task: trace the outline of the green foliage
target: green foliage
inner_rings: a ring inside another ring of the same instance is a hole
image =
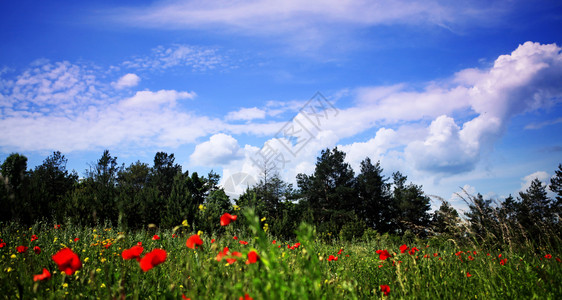
[[[361,220],[356,220],[354,221],[348,222],[342,226],[342,227],[339,233],[339,237],[341,241],[352,241],[361,238],[364,234],[366,227],[365,223]]]
[[[354,211],[357,199],[354,187],[354,173],[349,164],[344,162],[345,157],[345,153],[335,148],[333,150],[327,149],[322,151],[320,157],[318,157],[314,174],[310,176],[303,174],[297,175],[297,183],[304,201],[311,210],[313,214],[313,221],[320,233],[338,233],[343,225],[354,218]]]
[[[430,201],[429,197],[425,196],[421,187],[412,183],[406,185],[407,177],[398,172],[394,172],[393,175],[393,189],[394,221],[398,233],[404,233],[407,229],[419,236],[427,236],[427,228],[430,223],[430,216],[428,212],[430,208]]]
[[[265,218],[260,224],[270,234],[279,238],[295,239],[299,223],[304,222],[311,224],[318,232],[318,237],[331,243],[361,239],[368,241],[384,241],[408,234],[409,238],[426,238],[434,235],[445,241],[452,239],[463,245],[485,244],[490,246],[515,248],[533,245],[537,247],[559,246],[562,231],[560,195],[562,178],[562,163],[548,186],[537,180],[516,198],[510,196],[501,203],[495,203],[479,194],[465,196],[470,208],[464,219],[445,201],[437,211],[430,215],[430,201],[420,186],[407,182],[407,177],[399,172],[393,173],[391,184],[384,175],[380,163],[373,164],[368,157],[361,162],[361,172],[356,176],[345,158],[345,153],[336,148],[323,150],[317,159],[314,174],[297,174],[297,190],[266,166],[258,184],[248,188],[236,201],[237,207],[219,186],[220,176],[212,171],[205,177],[185,171],[175,161],[174,155],[161,152],[155,154],[153,167],[139,161],[128,166],[118,164],[117,158],[105,150],[99,160],[92,163],[81,179],[73,172],[66,170],[67,159],[59,152],[54,152],[33,170],[27,170],[27,157],[13,152],[0,166],[0,222],[14,221],[25,226],[46,220],[58,223],[70,223],[82,226],[95,226],[106,223],[117,225],[121,230],[137,230],[148,224],[169,229],[184,221],[195,229],[219,235],[228,233],[216,221],[224,212],[237,213],[238,209],[251,208],[260,219]],[[236,232],[243,233],[249,229],[243,221],[232,227]],[[547,188],[556,194],[552,200],[546,192]]]
[[[238,236],[240,240],[248,241],[248,245],[243,245],[232,239],[231,232],[221,236],[202,234],[203,245],[195,250],[186,247],[185,241],[194,231],[182,229],[174,231],[150,228],[121,232],[106,226],[85,227],[77,225],[62,225],[60,229],[53,229],[53,224],[41,222],[25,227],[15,223],[4,223],[0,228],[0,236],[6,245],[0,248],[0,298],[41,299],[80,298],[129,299],[189,298],[194,299],[238,299],[246,294],[255,299],[442,299],[459,298],[484,299],[510,299],[519,298],[558,299],[562,296],[562,268],[560,248],[527,248],[514,251],[484,248],[479,245],[460,247],[454,240],[448,241],[440,237],[421,241],[412,234],[407,238],[387,236],[350,243],[325,243],[318,239],[314,227],[302,222],[296,231],[296,241],[282,241],[263,232],[259,215],[248,209],[241,212],[239,221],[247,223],[249,231]],[[141,270],[136,260],[124,260],[120,253],[140,242],[144,248],[142,256],[154,249],[164,249],[167,253],[166,261],[145,272]],[[72,275],[62,274],[50,256],[64,247],[70,247],[79,257],[82,267]],[[225,247],[241,253],[241,257],[230,263],[216,257]],[[43,268],[47,268],[53,276],[48,281],[33,281],[33,276],[41,273]],[[256,251],[260,258],[256,263],[246,263],[249,251]],[[402,244],[419,249],[415,254],[400,252]],[[387,250],[392,256],[382,261],[375,250]],[[380,285],[387,285],[391,288],[388,297],[382,294]],[[30,247],[23,253],[18,253],[15,248],[20,245]],[[39,255],[33,252],[34,245],[41,248]],[[30,242],[32,233],[39,238]],[[365,231],[375,236],[373,229]],[[153,241],[155,233],[161,238]]]

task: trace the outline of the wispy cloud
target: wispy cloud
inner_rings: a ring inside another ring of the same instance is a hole
[[[266,116],[266,111],[258,108],[256,107],[252,107],[254,108],[241,108],[241,109],[237,111],[229,112],[226,117],[227,120],[233,120],[231,121],[241,120],[248,121],[256,119],[264,119]]]
[[[549,120],[537,123],[531,123],[525,126],[524,129],[538,129],[542,128],[546,126],[554,125],[555,124],[562,123],[562,117],[552,120]]]
[[[194,0],[192,1],[157,1],[148,6],[113,9],[106,11],[106,15],[111,21],[133,27],[156,28],[163,30],[206,30],[215,33],[220,32],[228,35],[257,36],[285,44],[301,53],[322,49],[325,44],[332,42],[339,47],[346,47],[341,39],[350,39],[350,44],[357,29],[369,28],[384,25],[424,26],[428,28],[443,28],[456,32],[468,27],[479,27],[497,23],[513,8],[502,1],[493,2],[485,1],[457,1],[453,2],[437,0],[379,0],[375,1],[357,0],[344,1],[332,0],[328,1],[314,0],[303,1],[297,0],[275,1],[268,0],[246,1],[204,1]]]
[[[140,70],[160,71],[174,67],[181,67],[188,68],[194,71],[205,71],[227,65],[226,57],[218,53],[217,49],[206,47],[183,45],[176,45],[169,47],[159,46],[153,49],[150,55],[140,56],[134,57],[121,63],[125,67]]]
[[[468,19],[477,20],[484,19],[492,13],[500,13],[504,7],[497,3],[493,4],[476,1],[462,1],[452,4],[446,1],[391,0],[373,1],[354,0],[350,1],[299,1],[295,0],[281,1],[260,0],[247,2],[217,1],[210,2],[202,1],[160,1],[144,8],[119,9],[121,20],[132,23],[136,26],[144,26],[165,28],[195,28],[203,26],[224,26],[238,28],[258,33],[265,32],[294,30],[306,27],[312,24],[333,23],[348,24],[358,26],[369,26],[383,24],[411,24],[430,23],[442,26],[464,22]]]

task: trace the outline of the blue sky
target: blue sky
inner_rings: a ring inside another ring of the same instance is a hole
[[[367,157],[380,162],[387,175],[399,170],[430,195],[441,196],[460,208],[464,205],[453,195],[463,189],[499,199],[522,190],[535,176],[546,182],[562,160],[562,4],[556,1],[400,1],[122,1],[98,1],[86,4],[79,1],[2,1],[0,11],[0,160],[17,151],[27,156],[32,169],[54,151],[61,151],[68,159],[68,167],[83,175],[85,169],[99,158],[105,148],[126,165],[138,160],[151,164],[156,151],[173,152],[183,169],[206,174],[211,168],[227,179],[242,172],[258,178],[261,168],[252,162],[266,154],[277,153],[277,170],[290,183],[298,173],[312,173],[316,159],[322,149],[338,146],[358,173],[359,162]],[[312,111],[321,112],[322,118],[312,119]]]

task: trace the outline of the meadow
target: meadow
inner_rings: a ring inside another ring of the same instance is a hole
[[[63,298],[114,299],[393,299],[534,299],[560,299],[562,295],[562,265],[559,250],[543,248],[513,249],[489,249],[475,245],[460,245],[453,239],[423,239],[375,235],[370,238],[348,242],[318,238],[313,227],[301,223],[295,240],[281,241],[264,231],[264,221],[247,209],[234,220],[224,220],[225,233],[219,236],[200,232],[184,223],[171,230],[162,230],[153,225],[141,230],[124,232],[109,226],[85,227],[68,224],[50,224],[42,221],[26,228],[14,223],[3,224],[0,230],[0,297],[7,299],[59,299]],[[243,230],[229,222],[248,224]]]

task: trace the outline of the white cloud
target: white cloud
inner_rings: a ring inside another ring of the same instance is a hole
[[[116,89],[120,89],[137,86],[140,81],[140,77],[133,73],[129,73],[119,78],[115,83],[114,81],[113,85]]]
[[[430,83],[423,91],[410,91],[406,84],[384,87],[369,87],[357,89],[357,104],[347,109],[341,109],[338,115],[325,123],[325,129],[331,130],[340,138],[350,137],[372,128],[389,128],[406,124],[416,124],[421,125],[430,123],[428,127],[407,139],[399,139],[406,147],[404,154],[409,165],[415,165],[417,170],[440,175],[463,173],[472,170],[484,154],[492,150],[494,144],[501,136],[512,117],[556,104],[562,96],[562,61],[561,48],[554,44],[542,45],[538,43],[526,42],[508,55],[500,56],[491,68],[482,70],[472,69],[463,70],[448,80],[439,83]],[[452,115],[476,116],[463,123],[456,123]]]
[[[346,153],[346,162],[350,163],[356,173],[360,171],[360,164],[367,156],[374,162],[381,160],[390,148],[398,145],[398,141],[399,135],[395,130],[391,129],[381,128],[376,132],[375,137],[365,142],[356,142],[347,145],[339,146],[340,150]]]
[[[156,108],[164,104],[170,107],[175,107],[176,101],[183,99],[192,99],[196,96],[194,92],[180,92],[173,90],[161,90],[156,92],[148,91],[140,91],[136,93],[133,97],[121,101],[119,105],[125,109],[137,108],[146,109],[151,109]]]
[[[562,117],[560,117],[558,118],[553,120],[549,120],[537,123],[531,123],[525,126],[524,129],[539,129],[543,127],[552,125],[560,123],[562,123]]]
[[[536,179],[540,180],[545,185],[549,183],[550,177],[548,173],[544,171],[537,171],[522,178],[521,189],[519,191],[524,192],[531,186],[531,182]]]
[[[328,24],[366,27],[384,24],[432,24],[448,28],[456,24],[461,24],[468,20],[477,20],[483,23],[491,23],[486,17],[494,13],[498,19],[508,7],[485,5],[474,1],[451,4],[445,1],[392,0],[372,1],[353,0],[349,1],[300,1],[296,0],[278,1],[259,0],[247,2],[216,1],[212,2],[192,1],[172,1],[158,2],[148,7],[137,9],[120,9],[113,12],[115,20],[137,26],[154,27],[170,29],[185,29],[202,28],[236,30],[258,34],[288,32],[295,32],[310,37],[321,34],[320,28]]]
[[[413,162],[418,170],[428,171],[432,173],[452,174],[465,172],[473,169],[474,165],[478,160],[478,151],[472,148],[463,139],[460,133],[460,129],[455,123],[453,119],[443,115],[434,120],[429,127],[429,134],[425,140],[420,140],[409,143],[405,150],[405,154],[408,159]]]
[[[224,66],[227,64],[226,59],[223,55],[218,54],[218,49],[177,44],[168,48],[161,46],[152,49],[152,55],[135,57],[122,63],[126,67],[141,70],[163,70],[174,67],[186,67],[196,71],[205,71],[210,69],[214,69],[219,66]]]
[[[110,85],[99,81],[92,69],[66,62],[51,63],[43,60],[35,62],[32,67],[22,72],[2,93],[1,101],[0,136],[0,147],[9,151],[46,151],[59,150],[65,152],[80,150],[90,150],[99,148],[128,149],[167,147],[175,147],[187,143],[193,143],[199,138],[216,132],[217,128],[225,127],[222,121],[174,109],[178,100],[195,98],[195,93],[175,90],[141,91],[129,98],[124,99],[117,95],[108,94],[113,90]]]
[[[243,120],[248,121],[256,119],[264,119],[266,116],[266,112],[263,110],[256,107],[252,107],[254,108],[241,108],[241,109],[237,111],[229,112],[226,117],[226,120],[233,120],[231,121],[239,120]]]
[[[243,155],[237,140],[231,136],[223,133],[219,133],[210,137],[209,141],[204,142],[196,146],[194,151],[190,157],[190,160],[193,165],[210,166],[225,165],[234,160],[240,159]]]

